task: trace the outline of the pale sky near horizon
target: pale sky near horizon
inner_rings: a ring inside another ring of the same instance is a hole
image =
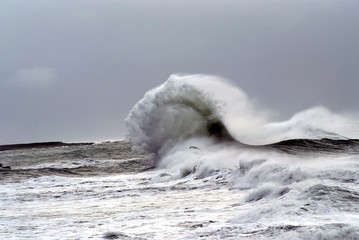
[[[125,134],[123,120],[136,102],[150,89],[162,83],[173,73],[201,73],[222,76],[232,81],[260,104],[279,113],[284,119],[299,111],[315,106],[322,105],[335,112],[358,111],[359,96],[357,92],[359,88],[359,1],[353,0],[342,1],[338,0],[228,0],[224,1],[206,0],[107,0],[1,0],[0,5],[0,144],[42,141],[89,141],[122,138]]]

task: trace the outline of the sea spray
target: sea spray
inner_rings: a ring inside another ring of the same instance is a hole
[[[203,75],[172,75],[164,84],[147,92],[144,96],[133,108],[126,119],[128,137],[133,143],[134,152],[153,153],[158,167],[169,170],[175,178],[182,177],[190,173],[206,176],[205,171],[211,171],[223,168],[234,169],[240,165],[240,155],[248,153],[255,159],[262,158],[267,160],[269,155],[280,150],[288,153],[297,154],[301,151],[308,152],[309,148],[299,148],[306,142],[300,141],[296,143],[290,142],[280,145],[272,145],[271,150],[264,145],[286,140],[299,139],[316,139],[329,138],[334,140],[345,140],[349,138],[358,137],[359,133],[347,128],[356,121],[348,117],[332,113],[324,107],[316,107],[297,113],[287,121],[277,122],[271,121],[269,117],[271,111],[266,111],[256,105],[243,91],[227,81],[219,77]],[[322,150],[335,143],[327,143],[323,142]],[[279,153],[275,158],[284,158]],[[312,142],[306,144],[314,146]]]
[[[204,136],[210,137],[212,134],[216,137],[231,138],[240,136],[239,141],[246,142],[251,142],[251,136],[260,126],[264,124],[266,116],[263,112],[254,110],[256,109],[246,95],[239,89],[234,87],[221,78],[203,75],[194,75],[186,76],[172,75],[164,84],[146,93],[144,97],[134,106],[126,120],[126,124],[128,131],[128,137],[134,144],[134,150],[142,152],[154,152],[158,153],[165,152],[176,143],[182,141],[191,137]]]
[[[227,140],[234,140],[242,143],[258,145],[282,141],[287,139],[304,138],[314,139],[329,138],[342,139],[359,137],[359,133],[351,128],[356,121],[347,116],[332,113],[324,107],[316,107],[297,113],[289,120],[280,122],[269,119],[271,111],[258,107],[242,90],[219,77],[203,75],[190,75],[186,76],[172,75],[164,84],[147,92],[144,96],[132,109],[125,121],[128,132],[128,137],[134,144],[134,150],[139,152],[164,153],[177,143],[193,137],[221,137]]]

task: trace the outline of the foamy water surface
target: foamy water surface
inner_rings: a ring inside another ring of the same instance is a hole
[[[323,107],[316,107],[297,113],[287,121],[270,121],[268,111],[258,107],[244,92],[219,78],[201,75],[185,76],[173,75],[162,85],[150,91],[134,106],[126,120],[129,142],[108,143],[41,150],[8,151],[0,154],[1,163],[12,166],[12,171],[2,170],[1,174],[0,197],[0,236],[6,239],[92,239],[267,239],[359,239],[359,135],[356,114],[336,114]]]

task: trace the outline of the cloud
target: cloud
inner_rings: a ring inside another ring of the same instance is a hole
[[[8,85],[13,85],[21,87],[29,87],[40,88],[47,87],[58,80],[59,78],[54,69],[53,68],[43,67],[40,67],[36,68],[24,68],[19,70],[15,73],[13,77],[10,78],[5,81]]]

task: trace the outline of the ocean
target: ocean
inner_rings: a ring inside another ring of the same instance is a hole
[[[0,235],[2,239],[353,239],[359,239],[359,130],[358,119],[352,114],[336,114],[321,106],[302,111],[285,121],[271,121],[271,111],[261,108],[240,89],[229,82],[217,77],[202,75],[173,75],[162,85],[147,92],[133,108],[126,119],[127,139],[123,141],[113,141],[90,144],[24,146],[0,151],[0,162],[3,166],[0,170]]]

